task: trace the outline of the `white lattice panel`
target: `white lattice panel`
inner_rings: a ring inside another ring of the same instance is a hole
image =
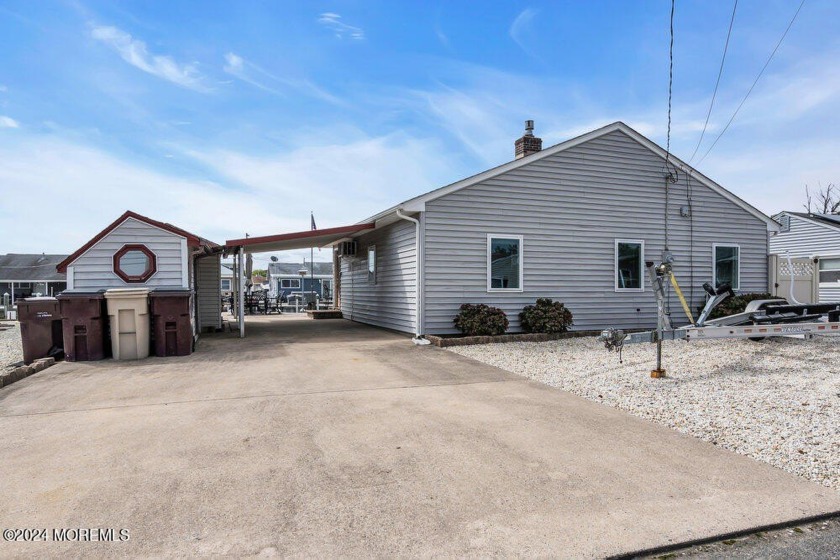
[[[814,263],[810,261],[804,261],[792,262],[794,277],[810,277],[815,273]],[[785,276],[789,277],[791,273],[791,268],[786,261],[781,261],[779,268],[779,275],[783,277]]]

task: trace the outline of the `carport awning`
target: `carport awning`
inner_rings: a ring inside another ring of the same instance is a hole
[[[243,247],[245,252],[252,253],[282,251],[318,247],[322,247],[361,231],[375,228],[375,223],[364,223],[354,225],[281,234],[275,235],[228,240],[226,244],[226,249],[230,250],[234,248]]]

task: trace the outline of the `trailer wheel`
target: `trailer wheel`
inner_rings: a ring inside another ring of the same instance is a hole
[[[748,340],[755,342],[760,342],[766,339],[768,337],[748,337]]]

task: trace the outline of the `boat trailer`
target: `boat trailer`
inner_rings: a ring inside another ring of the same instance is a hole
[[[715,319],[708,319],[713,310],[728,297],[736,295],[727,283],[716,288],[706,282],[702,285],[709,297],[699,317],[695,320],[672,271],[673,259],[666,256],[664,262],[656,266],[650,261],[645,263],[657,300],[657,329],[652,331],[628,333],[620,329],[609,328],[603,331],[599,338],[608,350],[619,352],[619,360],[625,343],[657,343],[657,364],[650,377],[658,378],[666,376],[662,366],[661,347],[662,340],[696,340],[734,338],[745,338],[758,341],[771,336],[804,335],[809,338],[816,334],[840,334],[840,303],[792,304],[782,298],[750,301],[743,312]],[[667,306],[666,286],[670,280],[691,324],[673,329]]]

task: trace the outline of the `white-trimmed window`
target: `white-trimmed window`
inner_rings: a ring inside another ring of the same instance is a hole
[[[615,242],[615,292],[644,292],[644,280],[643,276],[644,266],[644,240],[635,240],[617,239]]]
[[[835,258],[821,258],[819,262],[819,280],[820,284],[835,284],[840,283],[840,257]]]
[[[519,235],[495,234],[487,234],[487,292],[523,292],[523,236]]]
[[[740,247],[737,245],[713,244],[713,273],[714,287],[717,288],[723,284],[729,284],[734,291],[740,289]]]
[[[300,289],[301,285],[300,282],[302,281],[299,279],[280,279],[280,285],[281,289]]]
[[[376,272],[377,268],[376,253],[376,246],[374,245],[369,246],[367,251],[368,255],[367,261],[368,279],[369,283],[374,284],[376,283]]]
[[[229,279],[221,279],[221,290],[224,291],[231,291],[231,280]]]

